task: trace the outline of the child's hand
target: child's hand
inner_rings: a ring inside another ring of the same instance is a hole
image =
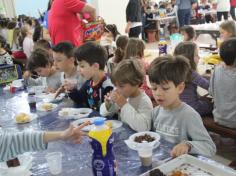
[[[110,95],[110,97],[111,101],[115,102],[121,109],[127,102],[126,98],[117,91],[113,91]]]
[[[191,148],[189,144],[185,143],[181,143],[177,145],[172,149],[171,154],[172,157],[177,157],[181,155],[186,154],[190,151]]]
[[[66,91],[70,91],[76,88],[77,82],[78,81],[66,80],[65,79],[64,87]]]
[[[51,93],[56,93],[56,92],[53,88],[49,87],[48,86],[46,92]]]
[[[82,132],[81,129],[86,126],[90,124],[90,122],[89,121],[84,123],[78,127],[73,127],[71,124],[69,128],[62,132],[61,137],[62,140],[71,140],[75,143],[81,143],[82,137],[87,135],[85,134],[87,133]]]
[[[104,100],[106,108],[106,109],[110,109],[110,108],[112,104],[111,97],[110,96],[110,92],[108,93],[104,96]]]
[[[31,72],[29,71],[25,71],[23,75],[23,79],[29,79],[31,76]]]

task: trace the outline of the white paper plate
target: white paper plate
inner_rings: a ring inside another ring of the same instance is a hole
[[[92,109],[88,108],[64,108],[60,110],[58,114],[60,118],[65,119],[78,119],[88,117],[89,115],[92,111]]]
[[[57,107],[59,105],[51,103],[48,103],[52,105],[52,109],[48,110],[45,110],[42,106],[46,103],[39,103],[35,106],[37,106],[37,110],[46,112],[51,111]]]
[[[212,162],[203,161],[197,158],[190,155],[185,154],[166,163],[161,165],[162,166],[156,167],[159,169],[165,174],[170,175],[172,171],[178,170],[182,170],[183,168],[183,172],[189,175],[191,174],[191,176],[235,176],[236,174],[236,172],[232,169],[226,166],[221,165],[217,164],[213,164],[216,163],[211,161]],[[141,175],[142,176],[149,176],[149,172],[147,172]]]
[[[149,142],[148,145],[151,145],[149,146],[154,148],[153,149],[158,147],[160,143],[159,144],[160,136],[158,133],[149,131],[145,131],[145,132],[134,133],[134,134],[130,136],[128,140],[125,140],[125,142],[130,149],[137,150],[143,146],[141,145],[144,145],[143,143],[139,143],[134,141],[135,137],[145,135],[145,134],[150,135],[150,136],[155,138],[156,139],[152,142]],[[145,144],[146,146],[147,144],[146,142]]]
[[[41,97],[43,100],[43,102],[52,103],[53,103],[57,102],[62,101],[65,96],[65,94],[62,94],[58,95],[56,99],[54,98],[55,96],[55,94],[50,93],[48,94],[42,95]]]
[[[32,121],[38,117],[38,115],[33,113],[29,113],[28,115],[30,116],[30,120],[26,122],[17,122],[15,118],[15,122],[19,124],[23,124],[28,123]]]
[[[21,164],[20,166],[16,167],[10,167],[9,169],[6,163],[7,162],[0,162],[0,175],[3,176],[20,176],[24,175],[25,176],[25,174],[29,173],[29,169],[30,170],[32,166],[32,162],[33,158],[30,154],[26,154],[22,155],[19,155],[18,158]]]
[[[102,117],[94,117],[92,118],[87,118],[79,119],[71,123],[73,126],[77,127],[85,122],[90,121],[92,123],[93,123],[95,119],[100,118]],[[87,126],[81,129],[84,131],[89,131],[95,126],[93,125],[89,125]],[[106,119],[105,117],[104,120]]]
[[[123,122],[116,120],[108,120],[105,122],[111,122],[112,124],[112,128],[113,130],[119,128],[123,125]]]

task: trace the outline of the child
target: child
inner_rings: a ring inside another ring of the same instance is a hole
[[[145,71],[147,71],[149,66],[149,64],[148,63],[144,61],[144,53],[145,45],[143,41],[139,39],[135,38],[130,38],[129,40],[126,48],[125,51],[124,59],[130,59],[134,58],[139,60],[142,66],[144,67]],[[144,79],[143,85],[142,83],[141,89],[144,90],[147,95],[151,98],[153,97],[150,88],[148,87],[146,77]]]
[[[13,62],[12,58],[7,51],[9,48],[9,47],[4,37],[0,35],[0,65],[7,64],[13,64]]]
[[[29,58],[33,50],[34,43],[32,37],[32,31],[29,26],[24,26],[22,29],[21,33],[23,38],[23,50],[27,57],[28,58]]]
[[[107,63],[107,66],[109,75],[111,75],[112,71],[117,64],[124,58],[124,52],[127,45],[128,41],[129,40],[127,36],[123,35],[121,35],[121,37],[120,35],[116,41],[116,45],[115,56],[109,59]]]
[[[61,73],[57,71],[53,65],[53,61],[51,57],[50,59],[49,53],[45,50],[40,48],[35,49],[28,60],[27,66],[30,72],[35,72],[41,77],[35,81],[31,78],[30,80],[29,78],[29,84],[31,84],[31,82],[39,82],[36,84],[46,85],[47,89],[47,92],[54,92],[58,89],[59,89],[62,84],[61,81]],[[24,77],[27,78],[27,76]]]
[[[76,60],[74,57],[74,46],[69,42],[60,42],[62,43],[58,43],[57,45],[53,47],[53,54],[54,64],[57,70],[64,73],[61,79],[61,82],[66,84],[69,83],[74,84],[79,90],[83,84],[85,80],[84,79],[77,70],[77,65],[78,65]],[[65,88],[61,87],[62,88],[57,91],[59,92],[63,92]]]
[[[236,26],[235,21],[231,20],[232,21],[225,21],[221,23],[220,28],[220,33],[221,37],[223,40],[223,41],[233,37],[236,37]]]
[[[191,77],[186,86],[183,92],[180,96],[181,100],[189,105],[197,111],[201,116],[208,115],[212,113],[213,107],[212,103],[208,100],[207,99],[199,96],[197,92],[197,88],[198,86],[206,90],[208,90],[209,86],[209,80],[208,80],[201,76],[197,73],[197,66],[199,58],[198,53],[198,49],[196,44],[192,42],[180,42],[176,47],[174,51],[174,55],[182,55],[189,59],[190,64],[191,68]]]
[[[195,39],[196,34],[194,29],[192,29],[194,28],[188,25],[186,25],[180,28],[180,32],[183,36],[184,37],[184,41],[194,41]]]
[[[144,92],[139,89],[140,85],[142,85],[144,79],[145,73],[142,67],[138,61],[133,59],[127,59],[129,60],[124,60],[119,63],[112,74],[112,81],[115,85],[117,89],[107,95],[105,99],[105,103],[102,104],[100,110],[101,115],[106,116],[116,113],[120,110],[120,120],[128,124],[133,130],[138,131],[149,131],[151,128],[151,121],[150,117],[152,109],[153,109],[151,100]]]
[[[173,57],[167,55],[156,59],[151,63],[149,71],[149,78],[151,85],[154,97],[157,102],[160,105],[154,109],[152,113],[153,129],[155,131],[161,135],[161,137],[170,142],[177,144],[171,151],[171,156],[176,157],[187,153],[204,155],[205,156],[211,156],[215,154],[216,148],[213,142],[208,133],[203,125],[200,115],[191,107],[180,100],[179,96],[183,91],[185,86],[185,82],[190,70],[190,65],[188,60],[182,56],[177,56]]]
[[[87,122],[77,127],[75,127],[71,126],[67,129],[63,131],[47,132],[30,131],[18,132],[17,133],[13,132],[9,132],[2,130],[0,130],[0,148],[1,146],[0,155],[0,162],[7,161],[16,157],[18,157],[16,156],[25,152],[32,151],[43,150],[47,148],[47,144],[50,142],[61,140],[66,140],[70,139],[71,140],[75,143],[81,143],[82,138],[85,134],[81,131],[82,128],[89,124],[89,122]]]
[[[211,78],[209,92],[211,96],[212,94],[214,101],[214,111],[213,109],[214,120],[221,125],[231,128],[236,128],[236,93],[235,89],[236,85],[236,49],[235,51],[236,45],[236,38],[232,38],[223,42],[220,48],[220,55],[223,60],[225,64],[218,65],[215,69],[213,74]]]
[[[79,71],[82,76],[87,80],[79,90],[69,85],[65,85],[65,88],[70,91],[69,95],[71,99],[81,106],[85,106],[93,109],[97,111],[99,111],[100,104],[101,105],[104,101],[104,96],[113,89],[113,86],[109,77],[105,74],[104,70],[107,57],[107,53],[104,47],[101,46],[97,44],[90,42],[88,42],[76,49],[75,53],[75,57],[79,63]]]

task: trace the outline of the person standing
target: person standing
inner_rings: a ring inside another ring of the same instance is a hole
[[[178,14],[179,26],[181,27],[185,25],[189,25],[190,23],[191,18],[192,8],[195,9],[197,6],[197,0],[176,0],[176,4],[178,8]]]
[[[77,34],[76,33],[76,27],[81,24],[81,21],[77,16],[78,13],[82,14],[87,13],[91,14],[90,15],[91,21],[94,21],[96,17],[96,13],[95,8],[88,4],[82,0],[53,0],[50,12],[49,11],[48,22],[48,27],[51,38],[52,44],[55,45],[63,41],[69,41],[75,45],[76,46],[78,46],[82,43],[78,43],[76,39]]]
[[[231,0],[230,2],[231,8],[230,9],[230,13],[233,19],[236,20],[235,10],[236,6],[236,0]]]
[[[142,6],[141,5],[141,1],[139,0],[129,0],[128,4],[126,8],[126,18],[127,24],[125,30],[126,33],[128,33],[129,37],[133,37],[138,38],[142,30],[142,15],[141,10]]]
[[[224,20],[228,20],[228,14],[230,10],[230,0],[217,0],[217,20],[220,21],[222,20],[222,15],[224,19]]]

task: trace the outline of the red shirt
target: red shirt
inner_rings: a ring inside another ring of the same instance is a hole
[[[230,2],[232,7],[236,7],[236,0],[231,0]]]
[[[86,3],[81,1],[82,0],[54,0],[52,4],[51,10],[49,12],[48,23],[49,27],[49,31],[53,45],[55,45],[60,42],[65,41],[69,41],[73,43],[75,45],[77,45],[77,43],[74,36],[74,31],[77,26],[81,23],[79,19],[76,14],[80,12],[84,7]]]

